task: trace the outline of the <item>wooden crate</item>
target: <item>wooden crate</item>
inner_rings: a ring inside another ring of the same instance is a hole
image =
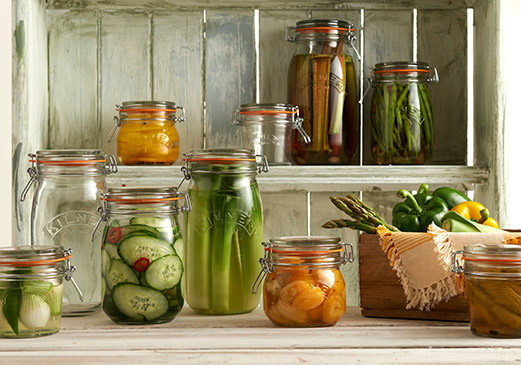
[[[462,295],[453,298],[447,302],[442,302],[429,311],[411,310],[406,310],[406,298],[396,273],[389,264],[388,258],[379,245],[379,237],[374,234],[361,234],[359,238],[359,264],[360,286],[360,303],[362,315],[372,317],[381,317],[436,320],[461,321],[468,321],[467,305],[466,298]]]

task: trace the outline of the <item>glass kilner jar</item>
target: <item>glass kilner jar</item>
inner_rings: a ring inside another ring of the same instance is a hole
[[[186,157],[185,178],[190,179],[188,190],[193,209],[184,216],[185,235],[186,293],[187,302],[195,312],[206,314],[232,314],[249,312],[258,306],[260,295],[252,294],[250,288],[257,274],[258,261],[262,256],[263,218],[261,199],[256,179],[256,173],[269,171],[265,158],[262,168],[258,167],[256,154],[251,150],[233,149],[192,150]]]
[[[370,110],[370,144],[373,160],[378,164],[422,164],[432,156],[434,134],[433,117],[433,111],[429,87],[430,82],[438,82],[438,74],[434,67],[434,76],[430,77],[431,70],[428,64],[421,62],[388,62],[376,64],[372,71],[373,76],[371,81],[372,91]]]
[[[301,135],[294,133],[292,155],[295,163],[303,165],[359,163],[355,157],[358,149],[358,111],[357,80],[354,61],[350,51],[354,48],[354,25],[341,20],[312,20],[297,21],[296,27],[287,27],[286,40],[295,43],[296,47],[288,72],[288,103],[300,107],[304,130],[311,138],[312,142],[308,145]]]
[[[119,126],[117,141],[117,154],[119,161],[125,165],[171,165],[179,158],[179,137],[175,123],[185,121],[185,112],[183,107],[177,106],[174,102],[162,101],[126,101],[120,105],[116,105],[119,115],[114,117],[116,124],[109,135],[109,143]]]
[[[0,337],[10,337],[14,338],[37,337],[49,335],[59,332],[60,328],[62,308],[62,297],[64,280],[71,280],[72,273],[76,268],[70,264],[71,250],[65,250],[60,246],[26,246],[22,247],[10,247],[0,248]]]
[[[262,268],[252,288],[252,292],[256,292],[264,276],[263,295],[264,311],[268,318],[277,325],[291,327],[333,326],[344,314],[346,307],[346,291],[345,282],[339,266],[353,261],[353,248],[351,244],[340,243],[340,238],[323,236],[315,237],[303,236],[279,237],[264,243],[264,257],[260,261]]]
[[[101,218],[106,223],[101,242],[102,282],[104,288],[103,308],[106,314],[115,322],[121,324],[149,324],[169,322],[179,313],[184,303],[181,286],[184,269],[183,242],[177,214],[190,210],[189,195],[185,194],[184,206],[180,207],[178,203],[180,194],[175,188],[168,187],[160,188],[125,188],[109,188],[108,193],[102,193],[103,208],[100,208]]]
[[[471,332],[476,335],[490,337],[521,338],[521,246],[508,244],[467,244],[462,251],[457,251],[452,254],[451,272],[463,273],[465,281],[465,288],[467,300]],[[457,259],[459,255],[464,262],[463,268]]]
[[[23,202],[32,182],[36,185],[32,201],[31,218],[31,245],[56,245],[73,248],[75,255],[75,265],[79,269],[75,279],[85,296],[81,301],[73,285],[65,285],[63,297],[64,302],[63,315],[84,315],[99,309],[101,305],[101,274],[99,238],[95,243],[91,238],[92,231],[98,219],[97,210],[99,204],[99,192],[106,190],[105,175],[118,171],[115,158],[104,154],[98,150],[43,150],[30,155],[32,166],[28,169],[30,180],[22,193],[21,199]]]

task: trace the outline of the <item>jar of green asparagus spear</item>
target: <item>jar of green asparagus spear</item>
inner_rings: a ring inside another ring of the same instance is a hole
[[[192,150],[185,158],[186,164],[183,168],[185,178],[190,180],[188,192],[193,209],[184,216],[185,242],[185,297],[189,305],[194,311],[204,314],[233,314],[250,312],[258,306],[260,299],[259,294],[251,294],[251,287],[257,276],[259,259],[263,256],[263,216],[260,195],[256,180],[257,173],[268,171],[267,159],[261,155],[255,155],[254,150],[236,149]],[[258,163],[263,157],[263,166],[259,168]]]
[[[311,144],[301,134],[293,133],[292,158],[297,165],[341,164],[358,163],[356,156],[358,149],[358,90],[353,51],[357,53],[355,46],[354,25],[342,20],[326,19],[310,19],[297,22],[295,27],[287,27],[286,40],[295,43],[296,47],[288,70],[288,104],[299,106],[303,120],[302,128],[311,138]]]
[[[377,164],[422,164],[432,156],[434,131],[433,126],[433,112],[429,84],[438,81],[438,75],[434,67],[434,77],[431,77],[431,69],[427,63],[421,62],[387,62],[376,64],[372,71],[373,76],[371,81],[372,93],[370,108],[370,144],[372,157]]]

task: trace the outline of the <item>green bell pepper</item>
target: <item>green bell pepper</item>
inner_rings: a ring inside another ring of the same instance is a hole
[[[435,197],[438,197],[443,199],[447,204],[449,210],[458,204],[467,201],[472,200],[464,194],[458,190],[453,188],[447,187],[441,187],[437,189],[431,194]]]
[[[405,201],[395,205],[392,214],[392,224],[402,231],[411,232],[426,232],[428,225],[433,222],[440,227],[441,219],[449,210],[447,203],[441,197],[435,197],[428,192],[429,188],[427,184],[422,184],[414,196],[408,191],[404,189],[399,190],[397,195],[405,199]]]

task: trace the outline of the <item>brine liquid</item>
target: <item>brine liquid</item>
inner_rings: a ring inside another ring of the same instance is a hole
[[[192,210],[185,216],[185,256],[186,264],[185,279],[186,301],[195,312],[207,314],[229,314],[249,312],[258,306],[261,295],[251,293],[251,287],[260,269],[259,260],[262,256],[262,240],[263,236],[262,217],[262,209],[257,184],[252,184],[249,177],[219,176],[215,174],[207,174],[195,178],[193,187],[189,191]]]
[[[358,142],[358,110],[356,78],[354,64],[351,56],[330,54],[300,54],[294,56],[290,64],[288,80],[288,103],[299,106],[303,120],[303,127],[312,140],[310,144],[305,143],[299,133],[294,133],[292,155],[294,162],[298,164],[346,164],[352,162],[357,150]]]

